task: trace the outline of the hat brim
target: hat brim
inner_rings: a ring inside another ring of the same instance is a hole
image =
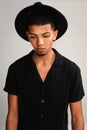
[[[46,5],[43,5],[43,4],[39,6],[33,6],[35,5],[29,6],[20,11],[16,17],[15,22],[15,28],[20,37],[27,41],[28,41],[28,39],[26,35],[26,22],[29,16],[29,13],[31,10],[36,8],[37,12],[38,11],[41,9],[45,11],[45,13],[49,11],[51,15],[52,19],[53,19],[55,24],[56,30],[58,30],[58,35],[56,39],[57,40],[58,39],[66,32],[68,25],[67,21],[65,17],[61,12],[54,8],[50,6]]]

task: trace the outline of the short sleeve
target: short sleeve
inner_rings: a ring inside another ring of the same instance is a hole
[[[70,85],[71,84],[70,88],[71,87],[70,89],[69,102],[74,102],[78,101],[82,99],[84,95],[84,92],[82,80],[80,68],[78,67],[79,66],[75,67],[72,78]]]
[[[12,65],[11,65],[8,70],[8,71],[5,84],[4,91],[8,92],[9,93],[14,95],[18,95],[18,90],[17,83],[16,74],[15,67]]]

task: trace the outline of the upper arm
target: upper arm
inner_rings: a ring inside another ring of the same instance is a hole
[[[10,94],[8,94],[8,115],[11,116],[18,116],[18,96]]]
[[[71,103],[70,103],[71,117],[72,130],[84,130],[84,121],[82,109],[82,102],[80,99],[79,101]]]
[[[74,118],[83,118],[82,105],[82,101],[80,99],[79,101],[71,103],[70,104],[71,117]]]

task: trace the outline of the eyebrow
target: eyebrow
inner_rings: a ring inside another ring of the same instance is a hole
[[[36,34],[29,32],[29,35],[36,35]]]
[[[31,35],[38,35],[31,32],[28,33]],[[41,35],[50,34],[50,32],[46,32]]]

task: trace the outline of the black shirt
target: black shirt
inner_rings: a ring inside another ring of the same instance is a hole
[[[8,72],[5,86],[4,90],[9,93],[11,94],[18,95],[19,105],[19,115],[18,130],[68,130],[68,119],[67,112],[68,104],[71,102],[75,102],[79,100],[81,100],[84,95],[84,93],[81,76],[79,67],[74,63],[68,59],[59,54],[55,49],[56,57],[55,61],[47,75],[45,80],[43,83],[42,81],[39,74],[35,64],[32,59],[32,57],[33,51],[27,55],[14,62],[9,68]]]

